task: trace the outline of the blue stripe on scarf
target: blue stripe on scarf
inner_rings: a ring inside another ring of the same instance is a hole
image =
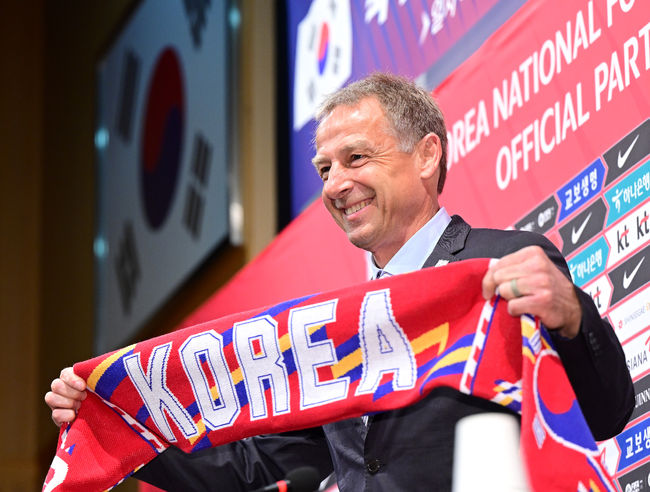
[[[103,398],[109,400],[117,387],[127,376],[126,370],[123,362],[123,358],[133,354],[133,350],[131,350],[124,354],[110,365],[104,372],[97,382],[95,388],[95,392]]]

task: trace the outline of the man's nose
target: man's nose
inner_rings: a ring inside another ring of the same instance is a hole
[[[352,182],[349,169],[337,162],[333,162],[330,167],[327,179],[324,183],[323,192],[330,198],[335,199],[341,196],[351,189],[352,185]]]

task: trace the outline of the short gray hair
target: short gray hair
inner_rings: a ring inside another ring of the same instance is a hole
[[[374,73],[367,77],[351,83],[328,96],[321,105],[315,118],[318,124],[338,106],[354,106],[363,99],[374,96],[379,102],[389,123],[396,136],[401,142],[400,149],[405,152],[411,152],[422,138],[429,133],[433,132],[439,137],[442,148],[442,154],[439,165],[440,173],[437,189],[441,194],[446,179],[447,163],[447,137],[443,114],[436,102],[430,94],[410,80],[396,75],[384,73]]]

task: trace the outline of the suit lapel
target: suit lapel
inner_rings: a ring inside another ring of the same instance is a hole
[[[423,268],[442,265],[450,262],[457,261],[456,254],[464,248],[467,237],[470,231],[470,227],[459,215],[454,215],[438,241],[431,254],[424,263]]]

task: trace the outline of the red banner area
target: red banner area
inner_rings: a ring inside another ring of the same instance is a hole
[[[449,176],[442,200],[449,211],[462,214],[471,224],[504,228],[513,225],[523,214],[547,198],[639,124],[650,114],[650,2],[629,0],[596,0],[569,2],[558,0],[530,1],[440,86],[434,91],[446,117],[450,142],[448,155]]]

